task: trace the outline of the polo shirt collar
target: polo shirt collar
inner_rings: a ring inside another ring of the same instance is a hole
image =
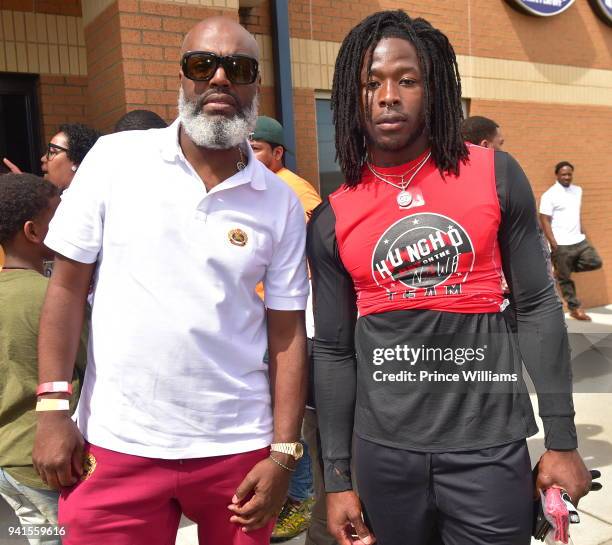
[[[265,177],[264,167],[256,158],[249,143],[246,139],[242,150],[246,149],[248,162],[244,170],[238,172],[211,190],[213,193],[216,188],[223,189],[227,189],[248,183],[250,183],[252,188],[256,190],[263,190],[267,189]],[[165,161],[171,162],[182,161],[188,164],[188,162],[184,155],[179,142],[180,119],[178,118],[169,126],[163,130],[164,134],[162,138],[160,150],[162,157]]]

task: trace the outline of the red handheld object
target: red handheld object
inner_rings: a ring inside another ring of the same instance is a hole
[[[561,542],[567,545],[569,536],[569,513],[568,508],[562,497],[562,490],[558,488],[550,488],[545,491],[543,501],[545,516],[554,528],[554,537],[555,541]]]

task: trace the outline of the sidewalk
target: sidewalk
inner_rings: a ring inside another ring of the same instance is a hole
[[[574,399],[576,414],[576,423],[579,440],[579,449],[589,469],[599,469],[602,474],[600,481],[604,486],[604,490],[587,495],[579,504],[581,523],[570,528],[574,545],[612,545],[612,496],[610,492],[612,485],[612,305],[588,310],[593,322],[579,322],[565,315],[572,348],[572,365],[574,376]],[[534,462],[543,452],[543,433],[539,434],[528,440],[531,457]],[[535,409],[535,396],[532,396]]]

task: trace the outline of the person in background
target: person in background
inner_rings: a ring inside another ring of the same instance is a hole
[[[152,111],[143,109],[138,109],[125,113],[117,122],[114,128],[114,132],[120,132],[134,130],[144,130],[158,128],[166,128],[167,124],[158,114]]]
[[[41,158],[41,168],[44,174],[44,178],[63,190],[69,186],[80,164],[101,135],[97,130],[79,123],[69,123],[60,125],[58,132],[53,136],[47,145],[47,151]]]
[[[488,118],[481,116],[471,116],[463,121],[462,128],[462,132],[464,140],[473,144],[496,150],[501,150],[504,143],[504,138],[498,124],[494,121]]]
[[[287,151],[284,142],[282,125],[275,119],[265,116],[259,116],[254,131],[250,136],[250,142],[256,158],[289,185],[297,195],[304,209],[307,220],[313,211],[321,202],[320,196],[311,184],[284,166],[284,156]]]
[[[273,541],[293,538],[308,529],[306,545],[321,545],[335,542],[326,529],[325,497],[322,476],[322,469],[317,462],[320,450],[318,446],[316,416],[311,388],[303,425],[303,434],[305,441],[304,456],[300,461],[291,480],[287,500],[277,520],[272,536]],[[250,143],[256,158],[289,185],[297,195],[304,209],[307,222],[314,210],[321,202],[321,198],[312,185],[284,166],[284,157],[287,150],[284,140],[282,125],[274,118],[259,115],[254,132],[250,136]],[[314,327],[310,297],[306,314],[306,324],[308,339],[314,336]],[[311,498],[314,474],[314,504]],[[263,291],[260,284],[258,292],[263,299]]]
[[[35,175],[24,173],[0,175],[0,241],[6,252],[6,262],[0,273],[0,400],[0,494],[14,510],[21,524],[28,527],[36,526],[39,534],[50,532],[45,540],[33,536],[28,539],[32,545],[41,543],[59,545],[60,537],[57,533],[57,518],[58,492],[52,490],[43,483],[33,467],[32,454],[36,421],[35,412],[37,389],[38,354],[37,350],[39,318],[48,282],[42,273],[44,260],[52,257],[53,253],[43,243],[51,219],[59,203],[59,189],[49,182]],[[76,405],[85,361],[85,346],[82,338],[77,358],[77,363],[72,383],[72,396],[69,406],[73,412]]]
[[[481,116],[471,116],[464,120],[462,124],[462,131],[463,139],[467,142],[484,147],[500,151],[504,143],[504,139],[498,124],[494,121],[488,118]],[[512,331],[516,333],[517,329],[516,318],[511,295],[508,284],[503,274],[502,275],[501,281],[504,295],[508,302],[503,311],[502,311],[507,320]]]
[[[582,188],[573,183],[574,166],[565,160],[555,166],[556,183],[542,195],[539,208],[541,225],[551,248],[551,255],[556,277],[563,297],[567,304],[570,316],[576,320],[592,321],[581,307],[581,303],[576,294],[575,284],[571,279],[571,273],[576,272],[584,272],[596,270],[602,267],[602,261],[596,250],[589,242],[582,226],[581,215]]]

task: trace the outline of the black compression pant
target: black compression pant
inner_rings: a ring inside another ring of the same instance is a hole
[[[355,437],[355,451],[357,484],[367,522],[377,539],[377,545],[515,545],[529,545],[532,525],[532,495],[533,485],[530,461],[525,439],[507,445],[467,452],[430,454],[391,448]]]

